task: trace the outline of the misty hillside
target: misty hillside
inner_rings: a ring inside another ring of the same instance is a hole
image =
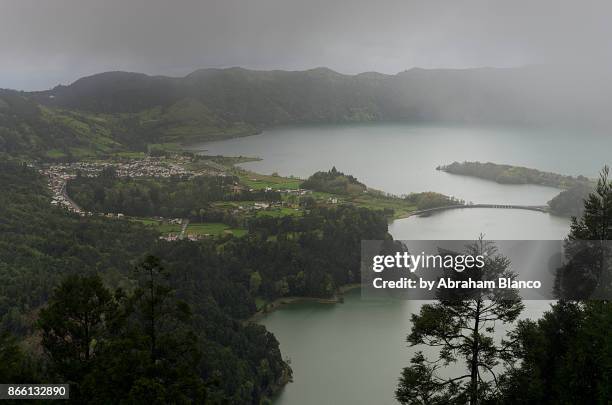
[[[183,78],[173,78],[121,72],[109,72],[80,79],[68,86],[59,86],[52,90],[34,94],[37,100],[46,104],[101,113],[136,113],[156,107],[168,108],[181,100],[192,99],[201,103],[216,117],[231,122],[244,122],[256,125],[269,125],[293,123],[361,121],[366,120],[407,120],[450,121],[472,123],[541,123],[551,119],[579,119],[578,112],[585,113],[585,107],[593,107],[605,91],[600,84],[589,79],[581,84],[581,77],[560,73],[553,74],[541,66],[511,69],[488,68],[455,70],[451,69],[434,70],[414,69],[394,75],[367,73],[356,75],[344,75],[325,68],[319,68],[306,71],[253,71],[240,68],[199,70]],[[584,114],[583,120],[596,118],[596,111],[591,114]],[[566,113],[574,111],[569,118]]]
[[[273,71],[268,72],[234,68],[200,70],[180,79],[121,72],[110,72],[80,79],[68,86],[59,86],[50,91],[35,94],[36,99],[44,104],[99,113],[138,113],[158,107],[166,109],[185,99],[197,100],[217,117],[233,122],[245,122],[261,126],[292,123],[361,121],[384,120],[450,120],[463,122],[513,120],[523,118],[516,115],[508,117],[509,110],[516,110],[516,104],[500,86],[500,76],[512,77],[513,71],[487,69],[471,70],[447,70],[433,71],[414,69],[394,76],[371,73],[352,76],[344,75],[322,68],[299,72]]]
[[[302,71],[255,71],[239,68],[198,70],[181,79],[124,72],[109,72],[82,78],[67,86],[60,86],[48,91],[28,93],[0,92],[0,151],[15,152],[37,149],[46,157],[65,157],[109,153],[118,147],[133,150],[145,150],[149,144],[213,139],[254,134],[266,127],[284,124],[361,122],[366,121],[429,121],[474,124],[541,124],[591,126],[609,123],[609,114],[602,109],[612,100],[605,81],[591,75],[552,74],[543,67],[489,69],[437,70],[413,69],[394,75],[375,73],[344,75],[325,68]]]
[[[39,104],[26,94],[8,90],[0,90],[0,154],[4,153],[14,156],[23,156],[41,158],[78,157],[82,154],[90,155],[93,150],[99,153],[110,153],[126,148],[121,141],[129,138],[126,134],[111,126],[108,121],[95,116],[74,111],[50,108]]]

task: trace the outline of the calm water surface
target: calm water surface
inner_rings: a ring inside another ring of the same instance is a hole
[[[421,301],[374,301],[362,300],[358,289],[347,293],[344,304],[331,304],[301,303],[282,307],[261,321],[278,338],[283,355],[290,359],[294,374],[294,382],[287,385],[275,400],[274,404],[285,405],[336,404],[395,404],[394,391],[402,368],[408,365],[415,350],[407,346],[405,338],[410,329],[410,315],[420,310]],[[486,209],[463,209],[438,213],[429,217],[413,217],[393,222],[389,229],[395,239],[463,239],[476,238],[482,231],[491,239],[561,239],[567,234],[568,220],[532,211]],[[522,317],[538,318],[550,305],[545,301],[525,301],[526,307]],[[427,354],[428,348],[420,348]]]
[[[334,165],[340,170],[353,175],[368,186],[399,195],[412,192],[435,191],[478,203],[543,204],[556,194],[557,190],[548,187],[517,185],[502,185],[478,179],[449,174],[435,170],[436,166],[458,161],[479,161],[520,165],[565,174],[594,177],[604,164],[611,161],[612,137],[586,133],[504,128],[474,128],[446,126],[395,124],[377,124],[286,128],[267,131],[260,135],[198,145],[192,148],[211,154],[255,156],[264,160],[247,163],[243,167],[262,173],[277,172],[282,175],[294,175],[305,178],[319,170],[328,170]]]
[[[418,311],[423,301],[374,301],[362,300],[359,289],[347,292],[344,304],[298,303],[283,307],[268,316],[260,322],[278,338],[283,356],[290,359],[294,375],[294,382],[286,385],[274,400],[276,405],[327,405],[350,404],[377,405],[396,404],[394,393],[401,370],[408,365],[415,350],[406,344],[405,339],[410,329],[410,315]],[[539,317],[550,304],[544,301],[528,301],[525,313],[532,317]],[[427,353],[427,349],[420,349]]]
[[[559,191],[553,188],[519,185],[511,186],[435,171],[436,166],[456,161],[473,160],[513,164],[566,174],[594,177],[603,165],[610,162],[609,152],[612,148],[612,138],[585,133],[504,128],[474,128],[428,125],[376,124],[343,126],[286,128],[267,131],[262,135],[200,145],[194,148],[210,154],[257,156],[264,160],[242,165],[257,172],[306,177],[318,170],[328,170],[334,165],[340,170],[354,175],[369,186],[399,195],[414,192],[433,190],[477,203],[544,204]],[[282,307],[261,321],[279,339],[283,355],[290,359],[295,381],[287,385],[275,400],[275,404],[290,405],[333,404],[395,404],[393,393],[402,368],[407,365],[414,350],[407,347],[405,338],[410,329],[409,316],[420,308],[421,302],[399,301],[377,302],[361,300],[359,290],[348,292],[342,305],[303,303]],[[388,229],[395,239],[474,239],[482,232],[490,239],[561,239],[568,233],[568,220],[532,211],[488,209],[463,209],[437,213],[428,217],[413,217],[396,221]],[[524,317],[537,317],[549,306],[546,301],[529,301]]]
[[[523,239],[536,240],[557,240],[562,239],[567,235],[569,227],[568,219],[534,211],[476,208],[470,209],[461,209],[438,212],[426,217],[422,216],[411,217],[394,221],[389,227],[389,232],[395,239],[408,240],[437,240],[441,239],[456,240],[472,240],[477,238],[482,232],[488,240],[519,240]]]

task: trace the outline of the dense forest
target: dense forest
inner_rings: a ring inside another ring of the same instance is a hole
[[[56,358],[41,353],[41,348],[48,355],[71,349],[58,347],[50,342],[39,347],[38,339],[30,339],[39,334],[38,320],[40,308],[57,299],[65,283],[73,283],[71,277],[100,277],[107,289],[119,288],[131,297],[138,289],[138,280],[132,274],[137,264],[148,251],[157,250],[164,251],[164,247],[157,244],[157,235],[146,227],[126,221],[112,220],[94,217],[82,218],[51,206],[43,178],[35,171],[21,164],[3,161],[0,168],[0,184],[6,192],[2,194],[0,233],[0,277],[3,281],[0,290],[0,331],[3,346],[0,355],[10,355],[13,361],[0,361],[0,379],[5,382],[74,380],[74,374],[64,374]],[[187,304],[194,316],[189,325],[197,336],[194,346],[203,353],[196,367],[204,384],[213,384],[220,397],[235,402],[247,403],[269,393],[276,383],[288,373],[288,367],[282,361],[276,340],[261,327],[254,325],[244,326],[209,295],[202,295]],[[209,288],[240,290],[238,286],[221,282],[209,284]],[[47,328],[63,328],[58,324],[52,324],[63,320],[61,315],[47,319]],[[189,291],[175,284],[168,287],[176,290],[177,297],[185,296]],[[105,379],[103,374],[96,377],[96,383],[112,385],[112,380]],[[231,298],[248,307],[249,301],[235,295]],[[198,265],[198,273],[211,271]],[[269,370],[261,369],[262,361],[269,365]],[[72,357],[67,352],[63,352],[67,363]],[[84,373],[78,376],[82,379],[87,377]],[[135,385],[124,389],[137,389]],[[107,378],[116,378],[110,373]],[[169,346],[168,351],[177,349]]]
[[[507,373],[500,387],[504,403],[512,404],[535,403],[545,404],[574,403],[605,404],[612,398],[610,383],[612,376],[612,353],[610,349],[610,330],[612,326],[612,304],[608,298],[612,290],[609,277],[611,271],[609,246],[601,241],[612,240],[612,180],[609,175],[609,169],[605,166],[594,190],[590,192],[584,202],[583,215],[572,219],[571,228],[565,246],[567,261],[557,272],[557,295],[560,299],[541,319],[520,321],[510,337],[520,344],[514,358],[520,362]],[[577,248],[581,249],[586,255],[575,252]],[[596,243],[584,243],[592,240]]]
[[[262,218],[249,225],[250,234],[243,238],[226,237],[193,242],[162,242],[150,228],[125,220],[78,216],[52,206],[43,177],[30,167],[14,161],[1,161],[0,185],[5,192],[1,195],[0,276],[3,281],[0,291],[0,379],[7,382],[18,381],[72,381],[76,395],[82,390],[94,390],[101,402],[140,396],[148,389],[158,389],[157,398],[175,398],[179,389],[187,400],[207,398],[213,402],[257,403],[290,377],[290,369],[282,360],[276,339],[261,326],[242,322],[256,311],[255,297],[267,300],[290,295],[330,297],[341,285],[359,280],[359,246],[361,239],[383,239],[388,237],[386,221],[382,214],[349,206],[333,208],[314,208],[300,218]],[[85,312],[92,323],[88,345],[82,341],[82,325],[69,319],[81,319]],[[156,310],[159,329],[146,328],[152,314],[147,308]],[[131,365],[116,360],[129,356]],[[82,349],[98,342],[91,350]],[[160,386],[158,381],[167,381],[168,385]]]
[[[216,211],[209,204],[215,201],[280,201],[281,197],[279,191],[251,190],[238,186],[238,178],[233,176],[196,176],[188,179],[180,178],[118,178],[112,168],[107,168],[95,177],[78,176],[67,183],[67,192],[78,205],[91,212],[114,213],[143,217],[155,216],[188,218],[201,221],[216,215]]]
[[[550,200],[548,204],[552,213],[556,215],[571,217],[579,217],[583,214],[584,208],[584,201],[593,190],[593,185],[586,182],[581,182],[561,192]]]

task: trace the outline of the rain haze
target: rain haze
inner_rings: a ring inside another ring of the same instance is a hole
[[[565,66],[608,66],[612,53],[611,45],[612,27],[608,22],[611,5],[602,1],[504,1],[324,0],[297,1],[293,0],[204,0],[108,0],[103,2],[87,0],[0,0],[0,49],[3,62],[0,67],[0,88],[38,90],[72,82],[79,77],[105,71],[122,70],[158,75],[183,76],[199,68],[239,66],[254,69],[302,70],[323,66],[348,74],[370,71],[392,74],[415,67],[433,68],[509,67],[537,64]]]

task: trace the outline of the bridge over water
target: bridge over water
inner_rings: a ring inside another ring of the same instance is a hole
[[[484,208],[507,209],[517,209],[533,211],[541,212],[545,213],[549,212],[549,206],[538,206],[520,205],[498,204],[466,204],[464,205],[453,205],[438,207],[427,209],[415,211],[410,214],[410,216],[417,215],[427,214],[442,211],[454,209],[461,209]]]

